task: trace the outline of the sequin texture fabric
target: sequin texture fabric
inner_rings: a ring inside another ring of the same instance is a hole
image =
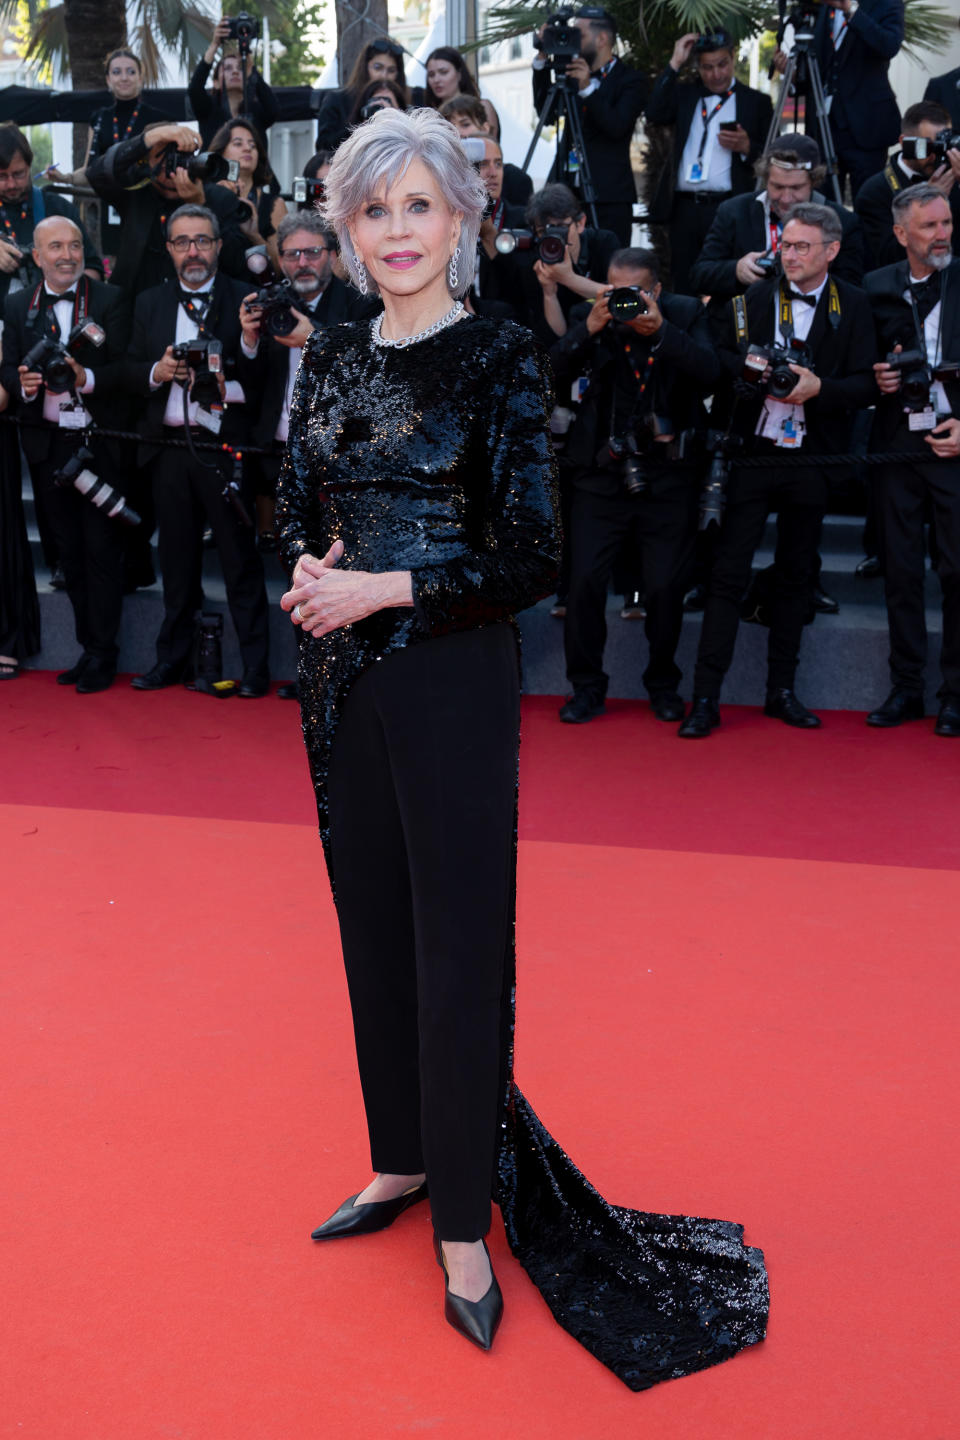
[[[382,611],[328,636],[302,641],[299,677],[303,727],[328,865],[330,861],[326,790],[330,753],[344,701],[358,675],[385,655],[435,635],[502,621],[551,591],[558,548],[554,462],[546,425],[552,401],[547,364],[536,342],[520,327],[473,318],[460,322],[408,350],[377,349],[365,323],[316,331],[306,345],[294,392],[287,453],[277,498],[281,551],[289,568],[302,552],[322,557],[336,538],[345,542],[344,568],[412,572],[414,608]],[[715,1364],[763,1338],[769,1302],[762,1252],[744,1245],[740,1227],[728,1222],[648,1214],[611,1205],[596,1192],[543,1127],[513,1081],[514,951],[511,921],[505,1025],[509,1047],[495,1191],[510,1244],[562,1325],[635,1391]]]

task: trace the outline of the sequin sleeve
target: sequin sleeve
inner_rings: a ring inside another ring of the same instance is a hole
[[[486,425],[486,473],[470,551],[440,563],[417,566],[412,571],[414,607],[418,621],[427,634],[438,635],[504,619],[549,594],[556,579],[559,542],[556,467],[547,424],[553,403],[552,386],[546,355],[532,337],[517,329],[498,366],[496,379],[491,386],[489,415]]]
[[[328,342],[330,332],[316,329],[306,341],[292,392],[289,421],[289,434],[277,486],[276,517],[280,557],[289,575],[302,554],[310,553],[318,527],[317,482],[316,464],[309,459],[307,421],[312,397],[320,393],[334,354],[334,347]]]

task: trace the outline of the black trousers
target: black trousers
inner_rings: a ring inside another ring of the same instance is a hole
[[[893,685],[922,695],[927,649],[924,593],[925,571],[924,522],[931,510],[937,543],[934,563],[942,590],[943,631],[939,698],[960,702],[960,460],[935,460],[930,463],[883,468],[875,482],[890,641],[890,668]],[[907,448],[905,443],[891,448]]]
[[[519,727],[519,685],[516,640],[511,626],[504,624],[431,639],[386,656],[363,673],[347,696],[334,742],[328,783],[332,868],[373,1166],[379,1172],[427,1175],[435,1228],[444,1240],[475,1241],[487,1233],[506,1069],[506,1025],[514,908],[516,774]]]
[[[692,571],[698,500],[696,486],[687,480],[651,479],[646,493],[640,496],[596,494],[580,488],[574,492],[570,534],[571,572],[564,634],[567,675],[573,687],[604,695],[609,681],[602,664],[606,635],[606,600],[613,565],[628,540],[640,557],[647,613],[645,627],[650,657],[642,678],[649,695],[677,690],[682,676],[674,658],[682,627],[684,594]]]
[[[265,676],[268,672],[268,613],[262,561],[256,548],[254,532],[221,495],[225,477],[219,465],[213,471],[192,458],[183,448],[164,449],[153,464],[152,482],[158,529],[158,551],[163,583],[164,617],[157,643],[157,661],[183,667],[190,655],[194,632],[194,616],[201,592],[203,526],[211,526],[220,558],[230,612],[237,633],[244,669]],[[172,432],[182,439],[183,430]],[[206,460],[211,452],[202,452]]]
[[[628,201],[615,203],[596,202],[596,209],[599,228],[611,231],[616,234],[623,247],[630,247],[633,225],[633,203]]]
[[[112,519],[72,487],[57,486],[52,477],[76,452],[80,445],[74,433],[54,430],[47,459],[31,463],[30,470],[36,498],[40,497],[65,576],[67,594],[73,610],[76,638],[84,653],[108,668],[116,667],[123,592],[123,528],[119,520]],[[86,467],[121,490],[120,477],[114,474],[109,456],[98,446],[95,462]]]
[[[677,191],[674,198],[673,213],[669,228],[671,251],[671,289],[677,294],[690,294],[690,273],[699,256],[705,239],[720,203],[729,197],[729,192],[698,196],[691,192]]]
[[[762,539],[767,518],[774,509],[779,513],[775,554],[776,578],[771,604],[768,649],[767,691],[793,687],[811,588],[818,572],[823,506],[798,501],[797,493],[802,487],[794,481],[782,488],[773,477],[765,482],[757,471],[751,473],[749,488],[731,497],[718,534],[694,676],[694,695],[719,699],[723,680],[733,658],[743,598],[749,583],[753,556]]]
[[[850,180],[851,195],[854,199],[866,180],[877,174],[885,167],[889,147],[883,146],[865,149],[857,145],[850,131],[843,127],[833,126],[834,145],[837,153],[838,177],[842,195],[848,176]]]

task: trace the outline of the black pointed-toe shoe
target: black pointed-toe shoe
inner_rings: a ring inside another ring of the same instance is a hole
[[[417,1187],[391,1200],[354,1205],[356,1194],[347,1198],[333,1215],[311,1233],[311,1239],[317,1240],[375,1233],[388,1227],[407,1209],[427,1197],[428,1192],[426,1180]]]
[[[767,693],[764,711],[765,716],[778,719],[796,728],[807,729],[819,728],[822,722],[819,717],[805,707],[791,688],[780,688]]]
[[[452,1327],[481,1349],[489,1351],[503,1315],[503,1296],[491,1266],[491,1285],[480,1301],[471,1301],[451,1293],[441,1242],[435,1232],[434,1244],[437,1261],[443,1273],[445,1290],[444,1309],[445,1318]],[[489,1261],[489,1252],[483,1240],[484,1250]]]
[[[679,738],[707,738],[720,723],[719,701],[710,697],[694,696],[690,711],[677,731]]]

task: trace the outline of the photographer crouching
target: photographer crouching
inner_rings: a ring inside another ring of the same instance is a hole
[[[238,637],[244,670],[237,694],[245,698],[263,697],[269,688],[268,617],[263,568],[244,498],[239,464],[226,455],[193,449],[196,443],[218,439],[237,447],[246,437],[243,389],[237,380],[227,380],[225,373],[236,364],[241,338],[239,314],[246,287],[218,273],[220,242],[216,217],[205,207],[187,204],[174,211],[167,223],[167,248],[179,282],[152,287],[137,298],[127,376],[130,392],[146,399],[139,461],[151,465],[165,614],[157,642],[157,664],[131,682],[138,690],[157,690],[186,679],[194,637],[194,615],[201,597],[203,527],[211,526],[219,553],[230,611]],[[163,439],[187,442],[188,446],[158,444]]]
[[[570,580],[565,623],[565,657],[573,694],[558,713],[566,723],[585,723],[604,711],[608,678],[602,669],[607,591],[613,565],[625,541],[634,540],[642,558],[649,662],[642,678],[656,716],[663,721],[681,720],[685,709],[677,691],[682,677],[674,659],[682,623],[684,592],[691,566],[696,532],[699,467],[691,462],[702,452],[707,420],[703,402],[721,375],[706,316],[699,300],[663,293],[655,253],[641,249],[621,249],[612,256],[605,289],[581,319],[576,309],[569,332],[550,351],[561,394],[584,374],[588,383],[567,440],[565,462],[573,471],[573,497],[570,527]]]
[[[122,527],[108,485],[120,475],[117,453],[109,441],[89,440],[84,433],[94,420],[107,427],[119,427],[118,392],[130,334],[130,312],[119,290],[84,276],[84,237],[70,218],[49,216],[34,228],[32,258],[40,280],[8,298],[5,309],[2,384],[11,396],[19,396],[22,446],[28,461],[35,493],[42,501],[62,563],[81,653],[74,666],[57,676],[58,684],[75,684],[79,693],[93,693],[107,689],[115,678],[123,591]],[[74,464],[82,452],[90,467]]]
[[[776,577],[771,600],[765,714],[797,728],[817,728],[821,721],[799,701],[794,689],[802,635],[818,565],[818,551],[827,498],[827,473],[813,462],[809,467],[781,465],[781,457],[804,450],[812,456],[842,454],[849,448],[854,412],[872,403],[875,350],[870,305],[864,292],[829,273],[841,247],[842,227],[834,210],[811,203],[798,205],[786,216],[780,250],[784,277],[761,280],[733,300],[716,330],[733,395],[716,397],[712,417],[728,413],[727,434],[715,434],[715,453],[701,524],[715,518],[720,523],[695,670],[693,707],[679,731],[682,738],[706,738],[720,722],[719,695],[734,653],[741,603],[750,579],[752,560],[771,512],[777,511]],[[762,468],[737,468],[736,454],[768,459]]]
[[[943,618],[940,707],[934,733],[942,737],[960,738],[960,258],[951,255],[953,224],[949,201],[935,184],[918,184],[900,190],[893,199],[894,231],[906,254],[904,260],[871,273],[865,283],[876,324],[881,360],[874,368],[880,392],[871,444],[874,452],[914,452],[915,463],[882,466],[876,481],[890,642],[891,694],[867,719],[868,724],[886,729],[923,716],[927,637],[924,594],[925,566],[924,524],[931,511],[937,546],[936,570],[941,584]]]

